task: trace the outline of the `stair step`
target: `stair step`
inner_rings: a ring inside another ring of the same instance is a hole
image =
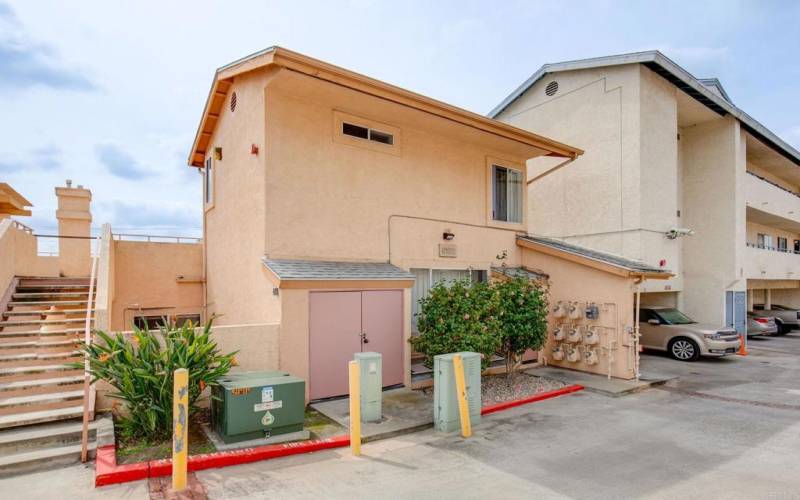
[[[42,364],[38,365],[5,367],[0,367],[0,379],[4,376],[49,372],[56,372],[73,370],[75,369],[63,364]]]
[[[0,331],[0,339],[14,337],[37,336],[44,336],[63,335],[75,333],[81,333],[85,332],[85,328],[69,328],[67,329],[55,330],[43,332],[37,330],[15,331]]]
[[[79,375],[28,380],[19,380],[10,382],[0,383],[0,395],[4,392],[35,388],[50,387],[56,387],[84,382],[84,375]]]
[[[79,343],[79,339],[69,340],[43,341],[41,340],[14,341],[16,339],[11,339],[12,341],[4,341],[0,338],[0,352],[5,351],[8,353],[15,349],[46,349],[64,347],[70,347]]]
[[[26,284],[24,285],[18,285],[16,290],[25,289],[37,290],[44,289],[53,289],[76,290],[87,289],[91,286],[88,284]]]
[[[40,306],[47,306],[84,305],[84,306],[88,304],[88,300],[61,300],[57,301],[12,301],[8,303],[8,306],[12,308],[17,307]]]
[[[18,320],[4,321],[0,322],[0,328],[23,326],[46,325],[75,324],[85,322],[85,317],[83,318],[74,318],[51,320]],[[94,318],[90,318],[90,321],[94,321]]]
[[[29,298],[33,299],[38,298],[59,298],[80,297],[84,297],[88,295],[88,292],[27,292],[25,293],[13,293],[12,298],[15,299],[22,299]]]
[[[83,399],[83,389],[80,390],[65,391],[31,395],[17,396],[4,398],[0,398],[0,409],[12,407],[17,407],[35,404],[44,404],[68,400]]]
[[[45,309],[40,310],[36,310],[6,311],[2,313],[3,317],[30,316],[45,316],[51,312]],[[70,315],[81,314],[85,316],[87,309],[60,309],[58,312],[61,314]]]
[[[71,349],[61,352],[27,352],[11,354],[4,353],[0,353],[0,366],[3,366],[2,363],[17,361],[40,360],[57,360],[61,358],[70,358],[81,355],[80,351]]]
[[[83,413],[83,404],[77,404],[64,408],[47,410],[43,410],[0,416],[0,428],[6,428],[32,424],[36,423],[82,417]]]
[[[82,431],[82,420],[74,420],[28,426],[14,429],[8,429],[0,432],[0,454],[5,455],[33,451],[37,449],[60,447],[80,443]],[[110,422],[106,423],[102,418],[88,423],[90,441],[95,440],[99,427],[111,425]]]
[[[6,477],[43,470],[49,470],[56,466],[66,466],[80,462],[80,456],[82,445],[79,443],[62,446],[33,450],[2,456],[0,458],[0,477]],[[89,442],[88,447],[93,457],[96,447],[96,442]]]

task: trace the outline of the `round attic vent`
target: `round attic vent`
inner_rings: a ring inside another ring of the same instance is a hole
[[[233,92],[231,96],[230,104],[230,108],[231,112],[235,111],[237,103],[237,96],[236,92]]]
[[[558,82],[556,81],[550,81],[552,82],[548,83],[545,89],[545,94],[548,96],[552,96],[556,94],[558,90],[559,86]]]

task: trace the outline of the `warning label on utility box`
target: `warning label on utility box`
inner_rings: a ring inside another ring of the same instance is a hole
[[[266,402],[254,405],[254,412],[258,412],[267,410],[278,409],[282,408],[282,401],[281,400],[277,401]]]

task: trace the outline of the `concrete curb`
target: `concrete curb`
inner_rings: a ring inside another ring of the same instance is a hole
[[[270,445],[189,456],[188,463],[188,471],[193,471],[237,465],[287,456],[349,446],[350,442],[349,435],[339,435],[328,438],[299,442]],[[172,459],[165,459],[129,464],[117,465],[115,448],[113,444],[98,448],[96,457],[95,480],[95,487],[146,479],[151,477],[166,476],[172,473]],[[480,411],[482,415],[494,413],[515,407],[583,390],[584,386],[572,385],[556,390],[537,394],[524,398],[483,407]],[[373,436],[372,441],[396,436],[399,433],[387,433],[392,435],[377,437]],[[414,432],[432,427],[431,423],[414,429]]]
[[[522,399],[507,401],[487,406],[481,408],[481,415],[485,415],[505,410],[510,408],[527,404],[552,398],[571,393],[583,390],[583,386],[576,384],[555,390],[536,394]]]

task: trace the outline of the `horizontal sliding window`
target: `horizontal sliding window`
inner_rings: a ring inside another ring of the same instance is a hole
[[[346,122],[342,122],[342,133],[346,135],[375,142],[388,145],[394,145],[394,138],[392,134]]]

